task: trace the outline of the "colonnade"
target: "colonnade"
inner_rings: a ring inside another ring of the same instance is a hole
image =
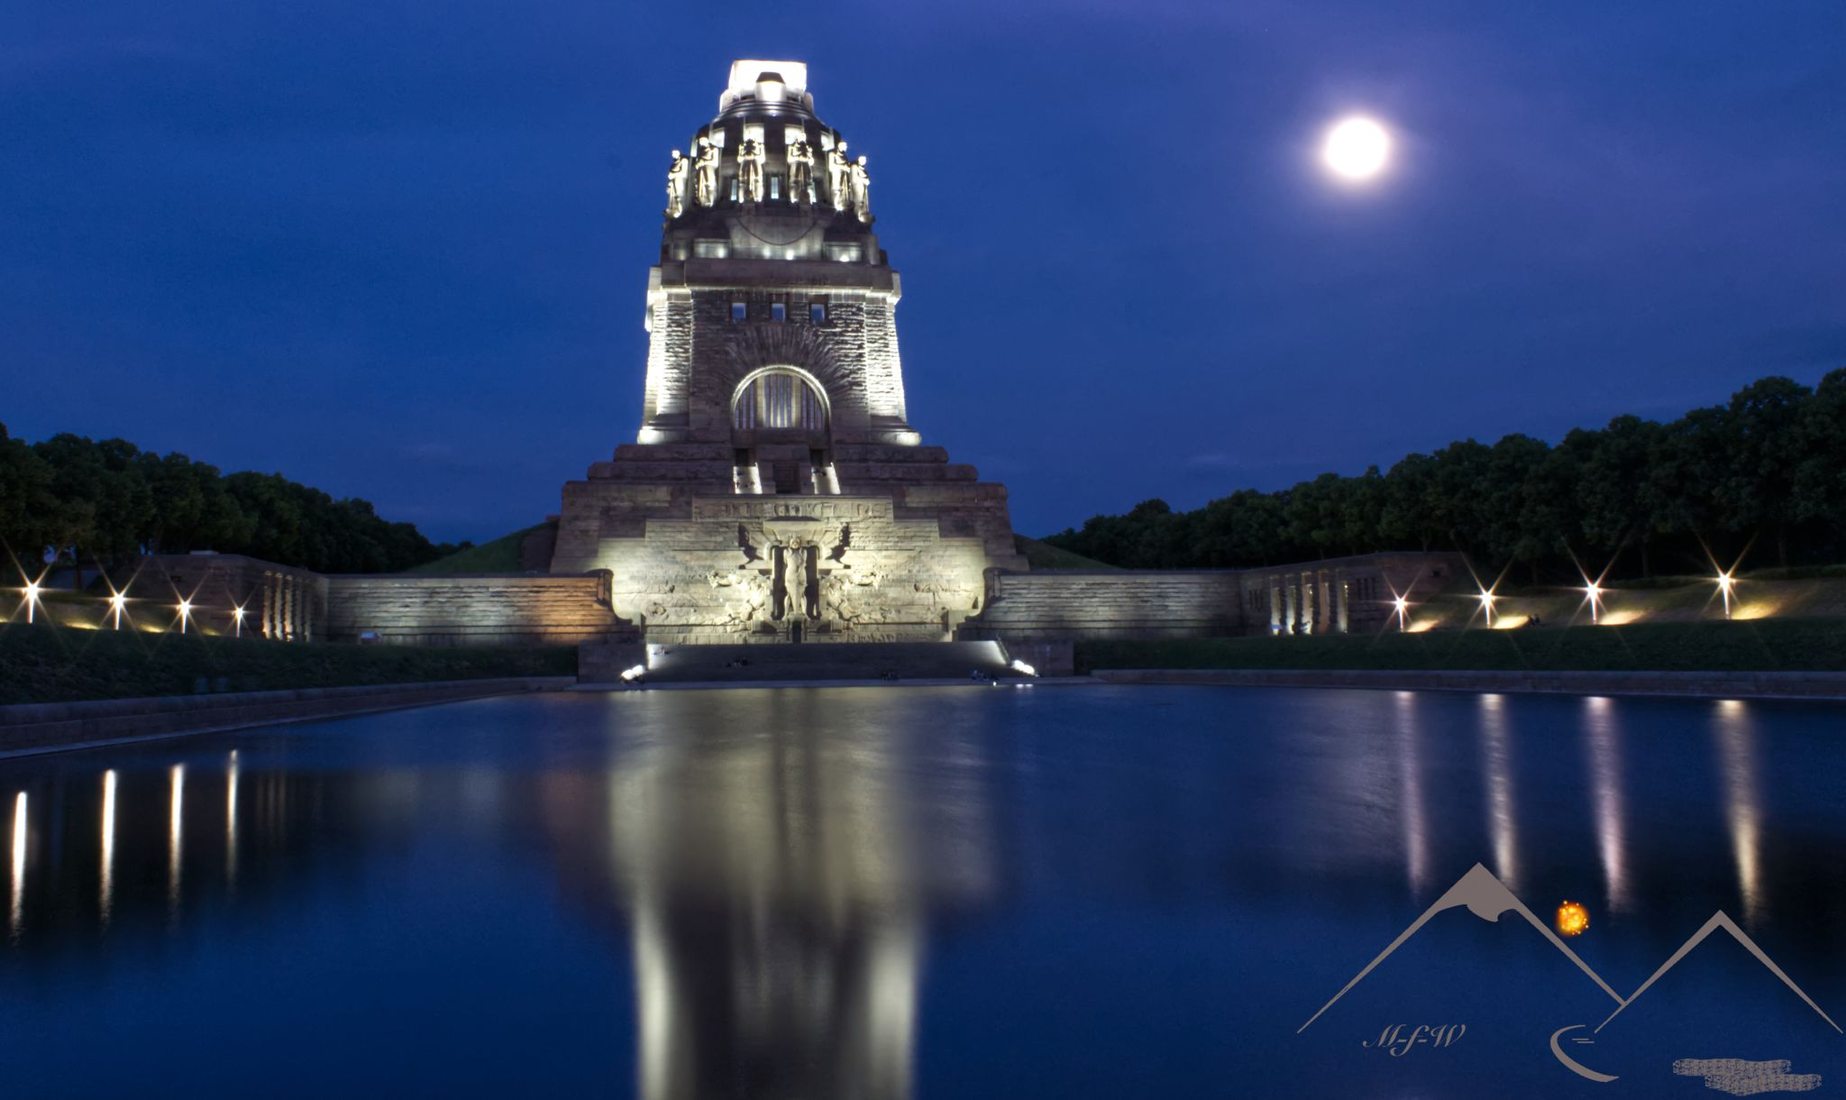
[[[315,627],[312,592],[308,582],[302,577],[278,571],[264,571],[261,592],[261,625],[264,638],[289,641],[310,641]]]
[[[1348,632],[1350,624],[1350,586],[1344,569],[1320,569],[1271,575],[1268,579],[1270,626],[1271,634],[1319,634]]]

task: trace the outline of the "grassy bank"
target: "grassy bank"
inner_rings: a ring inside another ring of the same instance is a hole
[[[538,525],[516,531],[485,543],[462,550],[448,556],[410,568],[407,573],[425,575],[448,575],[482,573],[521,573],[521,554],[524,541],[543,525]]]
[[[1117,567],[1091,559],[1038,540],[1015,534],[1014,539],[1016,550],[1027,559],[1028,564],[1032,570],[1116,570]]]
[[[575,675],[575,647],[509,648],[429,648],[284,643],[188,635],[103,631],[9,624],[0,627],[0,705],[22,703],[187,694],[203,691],[243,691],[381,684],[512,676]]]
[[[1699,671],[1846,670],[1846,620],[1766,620],[1668,623],[1550,629],[1441,631],[1370,636],[1257,637],[1189,640],[1079,643],[1075,654],[1079,671],[1106,668],[1421,669]]]

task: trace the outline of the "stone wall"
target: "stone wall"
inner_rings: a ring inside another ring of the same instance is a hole
[[[1068,640],[1086,638],[1141,638],[1221,636],[1243,632],[1239,606],[1241,575],[1238,571],[1054,571],[1023,573],[996,571],[989,576],[989,605],[977,621],[964,628],[963,636],[997,637],[1009,642]]]
[[[1403,595],[1415,604],[1469,576],[1465,557],[1454,553],[1403,552],[1373,554],[1246,570],[990,572],[986,609],[964,624],[959,637],[996,637],[1009,643],[1032,641],[1365,632],[1385,628],[1394,613],[1394,596]]]
[[[136,606],[135,616],[153,614],[139,609],[158,607],[165,614],[183,599],[189,603],[188,629],[217,634],[259,637],[287,641],[310,641],[320,639],[327,608],[327,578],[311,571],[232,554],[196,553],[144,557],[126,592]]]
[[[369,632],[381,643],[429,645],[569,644],[626,636],[633,631],[614,614],[608,602],[607,577],[592,575],[465,575],[443,576],[393,575],[336,575],[325,578],[328,610],[325,635],[331,641],[356,641]]]

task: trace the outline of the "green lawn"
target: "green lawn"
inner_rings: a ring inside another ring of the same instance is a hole
[[[1076,649],[1077,669],[1126,668],[1415,669],[1718,671],[1800,670],[1846,670],[1846,620],[1764,620],[1667,623],[1519,630],[1462,630],[1370,636],[1256,637],[1163,641],[1079,642]]]
[[[1026,558],[1030,568],[1036,570],[1113,570],[1118,568],[1016,533],[1014,540],[1017,551]]]
[[[536,525],[409,569],[407,573],[429,575],[447,575],[485,573],[521,573],[521,547],[526,537],[544,525]]]
[[[575,675],[577,650],[571,646],[512,648],[428,648],[286,643],[163,633],[118,632],[13,624],[0,625],[0,705],[193,693],[199,691],[241,691],[417,682],[509,676]]]

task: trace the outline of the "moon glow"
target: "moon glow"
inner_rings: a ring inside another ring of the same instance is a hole
[[[1331,172],[1345,179],[1359,181],[1372,178],[1382,171],[1390,156],[1392,142],[1389,133],[1377,122],[1369,118],[1356,116],[1341,120],[1327,131],[1321,151],[1322,161]]]

